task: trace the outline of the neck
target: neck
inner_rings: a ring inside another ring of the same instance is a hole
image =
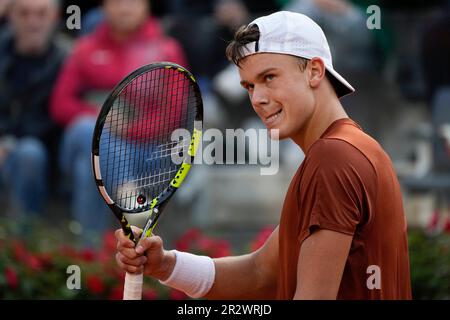
[[[112,34],[112,38],[116,41],[120,43],[120,42],[124,42],[128,37],[129,39],[130,33],[117,31],[113,30]]]
[[[48,46],[46,43],[38,45],[31,46],[27,41],[24,41],[16,40],[14,44],[15,50],[18,54],[25,56],[37,56],[42,54],[47,50]]]
[[[135,28],[136,29],[125,30],[113,29],[115,28],[111,27],[111,35],[114,40],[120,43],[124,42],[132,37],[140,31],[142,27],[142,23],[141,25]]]
[[[329,126],[335,121],[344,118],[348,118],[348,116],[337,97],[332,99],[317,101],[314,111],[310,118],[306,121],[302,131],[297,137],[293,139],[295,143],[299,145],[305,155],[312,144],[317,141]]]

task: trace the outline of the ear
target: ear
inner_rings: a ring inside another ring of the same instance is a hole
[[[309,63],[310,73],[309,71],[310,76],[309,83],[312,88],[314,88],[318,87],[320,83],[325,76],[326,70],[323,60],[320,58],[312,58]]]

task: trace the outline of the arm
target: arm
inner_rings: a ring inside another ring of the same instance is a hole
[[[75,50],[75,51],[64,65],[56,83],[51,97],[50,106],[50,114],[55,121],[61,125],[65,126],[80,115],[91,115],[96,116],[98,112],[96,107],[88,103],[84,102],[80,95],[81,95],[82,88],[85,83],[80,71],[79,60],[81,55],[80,50]]]
[[[275,297],[276,291],[276,283],[278,271],[278,229],[277,227],[264,245],[258,250],[250,254],[234,257],[229,257],[214,259],[215,271],[215,279],[212,287],[205,297],[209,299],[270,299]],[[171,275],[177,259],[171,251],[164,250],[161,238],[154,236],[143,239],[135,251],[133,242],[125,237],[121,229],[115,231],[118,242],[118,251],[116,258],[118,265],[126,271],[132,273],[143,272],[147,275],[163,281]]]
[[[297,285],[294,299],[305,299],[309,300],[314,299],[336,299],[340,285],[342,276],[352,240],[352,236],[345,234],[329,230],[321,229],[313,233],[302,243],[298,260],[297,271]]]

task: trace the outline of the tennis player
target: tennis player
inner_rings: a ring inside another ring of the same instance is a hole
[[[166,285],[183,291],[193,298],[227,299],[411,299],[411,293],[406,221],[403,209],[401,190],[390,159],[377,142],[369,136],[353,121],[349,119],[338,98],[354,92],[354,88],[334,70],[329,47],[322,29],[306,15],[289,12],[278,12],[257,19],[237,31],[227,50],[227,57],[239,66],[242,87],[247,89],[254,110],[271,132],[277,131],[280,139],[290,138],[304,151],[305,158],[292,180],[286,195],[279,225],[260,249],[247,255],[214,259],[182,252],[164,250],[161,238],[156,236],[147,238],[135,249],[132,242],[124,237],[121,229],[116,232],[118,243],[117,263],[125,270],[132,273],[139,271],[156,278]]]

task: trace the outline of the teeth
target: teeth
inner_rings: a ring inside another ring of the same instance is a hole
[[[273,121],[278,118],[279,114],[280,114],[281,110],[280,111],[273,115],[269,117],[268,117],[266,121],[269,122]]]

